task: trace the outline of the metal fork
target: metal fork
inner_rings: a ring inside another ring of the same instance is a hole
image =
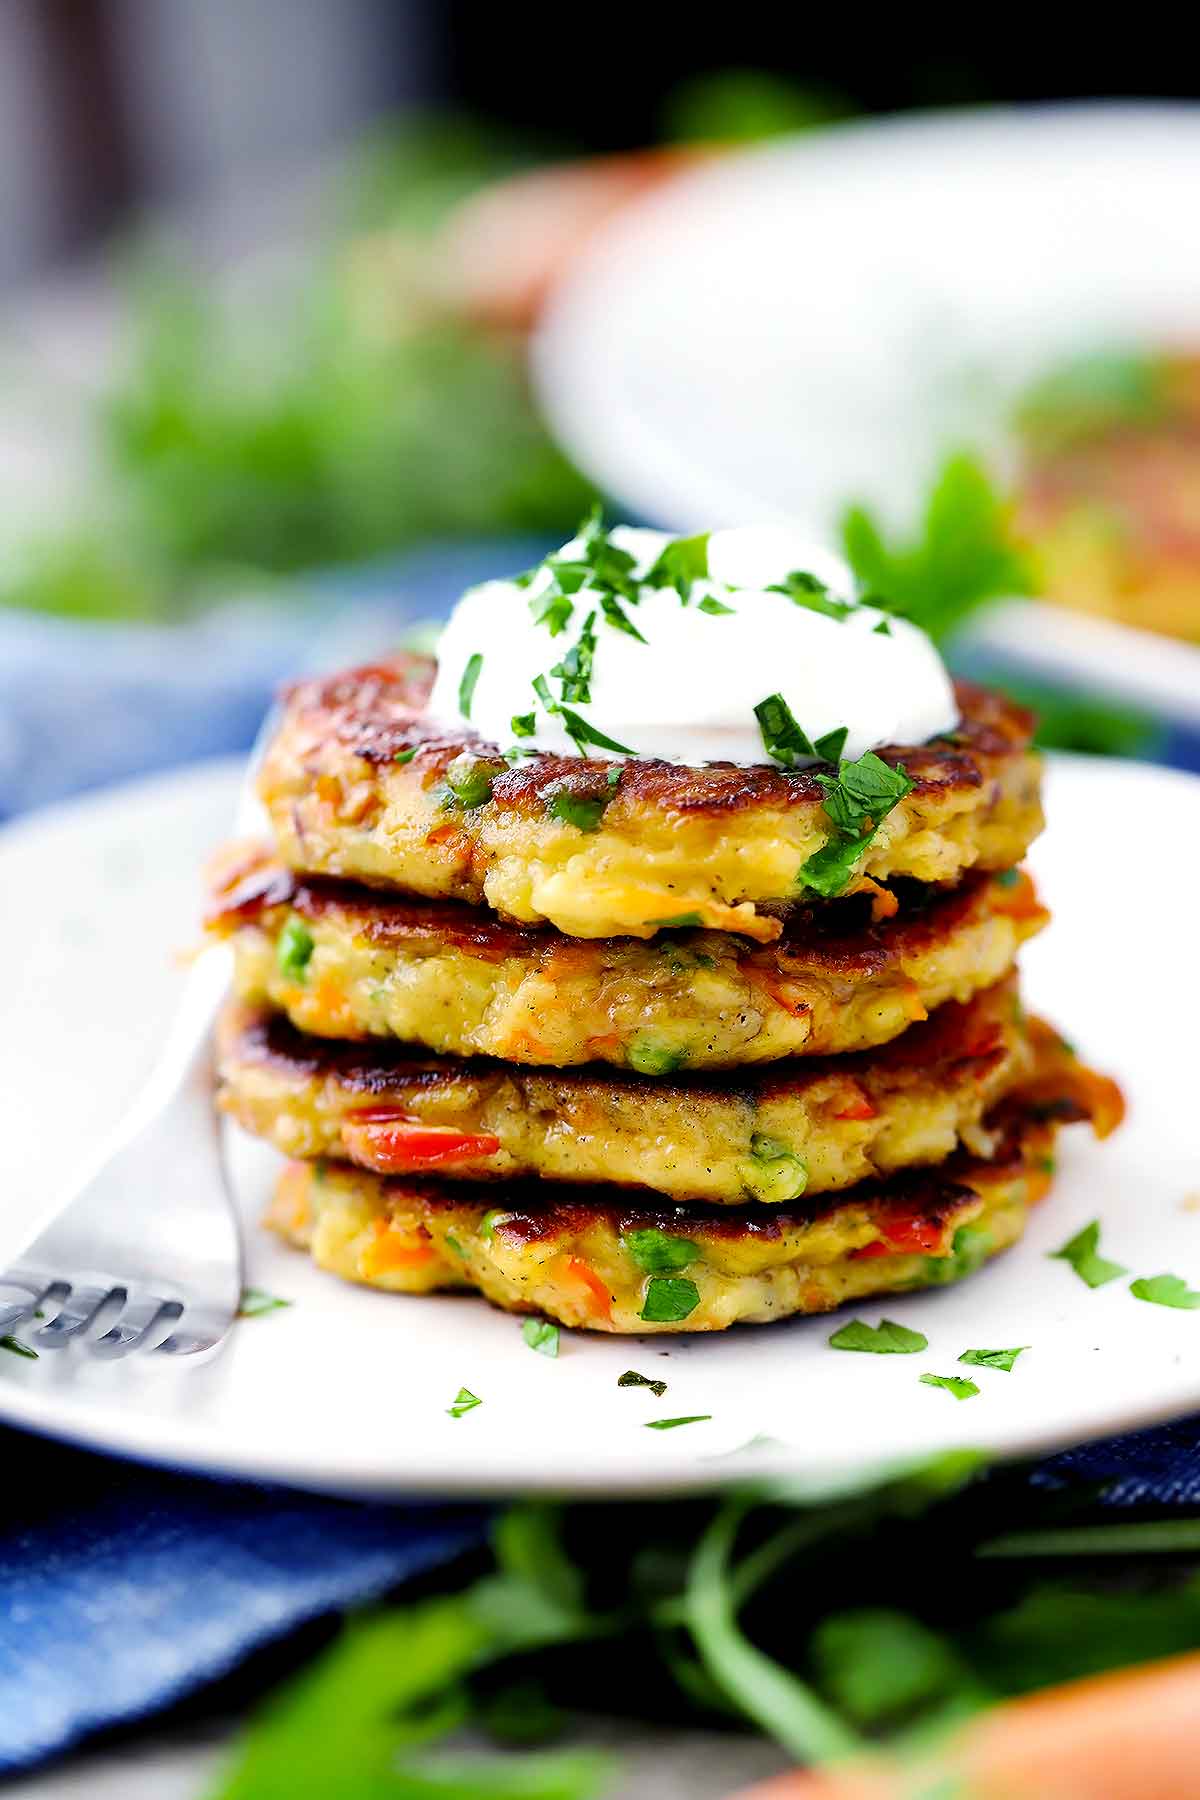
[[[210,1348],[224,1336],[237,1312],[242,1286],[240,1240],[226,1183],[213,1098],[211,1027],[228,979],[224,954],[206,951],[189,976],[180,1008],[153,1076],[98,1164],[0,1280],[0,1335],[37,1320],[26,1341],[38,1351],[61,1348],[81,1337],[95,1355],[116,1357],[144,1348],[182,1355]]]
[[[39,1352],[82,1341],[95,1357],[120,1357],[142,1349],[177,1355],[209,1350],[224,1337],[239,1309],[242,1286],[241,1242],[227,1182],[213,1097],[212,1025],[228,984],[227,952],[211,948],[200,957],[189,975],[176,1016],[153,1075],[91,1173],[57,1209],[51,1221],[0,1277],[0,1337],[24,1324],[24,1340]],[[250,784],[276,717],[265,720],[250,759],[234,831],[246,835],[259,820]]]

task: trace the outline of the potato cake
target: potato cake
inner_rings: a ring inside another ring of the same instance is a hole
[[[897,877],[950,883],[972,866],[995,871],[1017,864],[1042,825],[1039,759],[1031,747],[1032,717],[1023,708],[971,683],[956,684],[961,719],[955,732],[922,745],[883,748],[872,766],[903,771],[905,793],[859,838],[843,839],[822,781],[831,771],[713,763],[694,768],[655,759],[605,760],[536,752],[511,762],[465,727],[449,731],[421,710],[433,672],[428,660],[403,658],[292,686],[260,772],[259,789],[281,854],[291,867],[309,874],[346,877],[430,898],[458,899],[525,923],[549,922],[573,938],[652,937],[658,931],[686,925],[735,932],[765,943],[781,936],[783,916],[816,892],[825,898]],[[832,854],[837,873],[812,859]]]
[[[954,890],[902,883],[897,914],[875,923],[868,895],[797,911],[774,944],[761,946],[729,933],[685,929],[639,938],[571,940],[549,927],[516,925],[460,903],[405,900],[350,883],[298,877],[272,861],[269,852],[249,849],[227,857],[210,902],[209,927],[235,943],[236,991],[245,1001],[279,1008],[301,1030],[326,1038],[394,1037],[443,1053],[557,1067],[604,1061],[650,1075],[767,1062],[794,1055],[847,1053],[885,1043],[950,999],[963,1001],[1008,973],[1019,946],[1048,922],[1027,875],[1017,871],[970,875]]]
[[[232,1006],[223,1019],[219,1051],[220,1105],[239,1122],[289,1155],[346,1159],[383,1173],[433,1172],[452,1181],[526,1178],[649,1188],[676,1201],[784,1203],[948,1157],[962,1141],[975,1142],[983,1114],[1032,1073],[1034,1023],[1021,1014],[1014,976],[962,1006],[952,1002],[885,1048],[848,1057],[803,1060],[745,1075],[654,1079],[612,1072],[524,1070],[491,1061],[436,1061],[395,1046],[356,1047],[306,1038],[280,1017]]]

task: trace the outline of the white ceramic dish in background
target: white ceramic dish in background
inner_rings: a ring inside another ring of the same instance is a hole
[[[1103,1218],[1105,1250],[1137,1273],[1179,1272],[1200,1287],[1200,1211],[1185,1202],[1200,1189],[1194,1055],[1200,964],[1188,925],[1188,898],[1200,890],[1200,781],[1149,767],[1067,759],[1049,771],[1050,829],[1032,857],[1057,923],[1027,951],[1027,995],[1128,1088],[1130,1121],[1102,1147],[1077,1129],[1064,1135],[1061,1180],[1021,1245],[960,1288],[889,1300],[881,1310],[928,1334],[927,1354],[887,1358],[831,1352],[822,1318],[713,1336],[618,1339],[564,1333],[557,1362],[530,1352],[515,1320],[470,1297],[407,1299],[360,1291],[320,1274],[255,1227],[273,1158],[249,1144],[241,1157],[250,1279],[295,1305],[237,1325],[227,1352],[206,1366],[95,1365],[68,1352],[32,1362],[0,1353],[0,1419],[131,1456],[351,1492],[475,1493],[515,1488],[627,1494],[699,1487],[770,1465],[815,1476],[960,1444],[1004,1455],[1035,1451],[1200,1407],[1200,1315],[1137,1302],[1123,1281],[1093,1292],[1048,1253],[1094,1216]],[[3,1195],[11,1219],[37,1203],[58,1167],[86,1154],[154,1056],[176,983],[172,956],[192,939],[202,856],[228,827],[239,769],[223,762],[113,790],[0,833],[0,892],[4,902]],[[918,1382],[922,1370],[953,1374],[963,1348],[1032,1345],[1011,1374],[974,1370],[983,1393],[966,1403]],[[628,1367],[669,1382],[664,1400],[616,1385]],[[711,1421],[660,1434],[643,1428],[649,1418],[711,1413]],[[446,1411],[462,1384],[484,1403],[456,1421]],[[729,1455],[760,1433],[780,1441],[778,1450]]]
[[[1020,388],[1063,354],[1117,342],[1200,342],[1200,237],[1192,227],[1200,181],[1200,107],[1117,103],[907,116],[839,127],[716,160],[626,209],[590,243],[550,306],[533,347],[539,396],[565,448],[607,491],[653,522],[692,530],[767,517],[795,517],[819,535],[833,535],[846,501],[866,497],[896,521],[911,520],[945,446],[972,443],[1004,462],[1007,412]],[[1104,622],[1001,608],[987,625],[990,647],[1034,658],[1043,668],[1200,721],[1200,650]]]

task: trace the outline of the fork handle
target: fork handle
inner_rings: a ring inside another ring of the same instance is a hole
[[[225,947],[215,946],[203,950],[189,971],[173,1017],[152,1072],[121,1122],[120,1137],[125,1138],[144,1128],[174,1100],[185,1087],[210,1084],[211,1058],[210,1040],[216,1017],[229,985],[230,957]]]

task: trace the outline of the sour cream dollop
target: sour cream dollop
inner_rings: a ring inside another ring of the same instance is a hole
[[[540,676],[552,702],[562,702],[562,676],[550,673],[574,647],[593,612],[590,699],[567,702],[578,718],[635,754],[690,765],[722,760],[749,766],[771,761],[754,708],[766,698],[780,693],[796,722],[811,741],[846,726],[845,759],[885,744],[916,744],[954,728],[959,716],[949,676],[930,638],[919,627],[858,601],[851,572],[840,558],[789,527],[764,525],[712,532],[707,541],[707,574],[692,580],[685,604],[675,586],[651,586],[644,579],[674,540],[669,533],[614,527],[606,541],[635,560],[626,575],[637,595],[617,602],[644,642],[612,622],[602,608],[603,587],[586,583],[570,596],[570,618],[556,635],[534,617],[539,602],[556,590],[553,568],[544,563],[527,583],[497,579],[467,591],[456,606],[441,636],[429,714],[453,726],[464,722],[497,746],[579,754],[562,715],[548,709],[533,685]],[[836,617],[772,589],[797,573],[816,578],[826,600],[850,609]],[[575,538],[556,555],[575,561],[586,551],[583,538]],[[527,725],[532,712],[533,731],[518,736],[513,717]],[[593,756],[614,754],[591,746]]]

